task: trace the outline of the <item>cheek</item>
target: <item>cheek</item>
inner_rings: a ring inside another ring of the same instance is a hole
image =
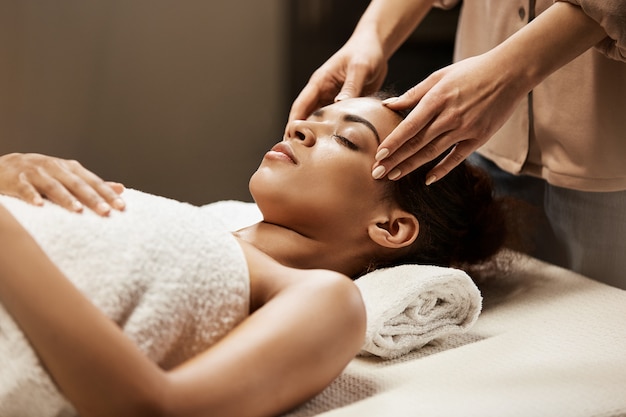
[[[363,161],[356,158],[338,158],[328,158],[320,161],[315,170],[315,175],[310,175],[307,179],[307,188],[312,195],[322,196],[327,200],[332,200],[335,204],[343,206],[343,209],[349,211],[353,207],[359,207],[361,201],[370,199],[376,188],[375,180],[373,180],[370,173],[372,164],[368,161]]]
[[[250,192],[264,214],[272,218],[280,218],[289,222],[302,222],[321,221],[325,223],[334,223],[338,221],[349,223],[367,213],[378,200],[382,183],[371,178],[372,157],[347,151],[338,152],[332,143],[322,143],[305,156],[301,155],[301,166],[294,166],[274,161],[264,162],[252,176],[249,184]],[[306,218],[302,218],[302,213],[307,213]]]

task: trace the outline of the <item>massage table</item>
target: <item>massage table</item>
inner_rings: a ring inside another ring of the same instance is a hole
[[[415,351],[390,361],[372,357],[356,357],[332,384],[316,397],[285,416],[292,417],[318,416],[331,417],[405,416],[522,417],[611,417],[626,416],[626,292],[524,255],[519,255],[512,262],[508,272],[481,286],[483,310],[475,324],[468,332],[434,341]]]

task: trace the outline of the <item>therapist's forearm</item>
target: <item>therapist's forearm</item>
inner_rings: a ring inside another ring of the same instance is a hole
[[[489,52],[493,57],[493,65],[502,69],[510,79],[524,91],[528,92],[555,71],[565,65],[602,40],[606,35],[602,27],[583,12],[579,7],[563,2],[559,2],[554,4],[523,28]]]
[[[123,334],[119,328],[91,304],[63,275],[4,207],[0,206],[0,300],[27,337],[48,371],[82,416],[140,416],[159,389],[159,384],[164,381],[161,371],[141,353]]]
[[[415,29],[432,8],[434,0],[372,0],[356,26],[353,36],[362,36],[375,37],[382,47],[385,55],[385,59],[389,59],[393,54]]]

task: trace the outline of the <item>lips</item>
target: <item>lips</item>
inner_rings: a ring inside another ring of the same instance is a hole
[[[270,152],[278,154],[283,157],[290,160],[293,164],[297,164],[298,162],[295,156],[291,147],[288,143],[283,141],[278,143],[272,147]]]

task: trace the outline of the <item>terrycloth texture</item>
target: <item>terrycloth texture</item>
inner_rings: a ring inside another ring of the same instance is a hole
[[[474,324],[481,311],[482,299],[480,292],[469,276],[459,269],[420,265],[402,265],[374,271],[354,281],[361,291],[367,311],[367,328],[365,341],[361,353],[363,355],[374,355],[387,359],[393,359],[420,348],[436,338],[464,332]]]
[[[0,203],[4,204],[32,234],[56,264],[106,315],[113,319],[147,356],[164,368],[169,368],[202,351],[215,342],[247,316],[249,307],[249,286],[247,266],[241,249],[232,235],[220,220],[198,207],[128,189],[123,196],[128,206],[124,213],[115,212],[108,218],[102,218],[90,212],[75,214],[50,204],[43,208],[31,206],[9,197],[0,197]],[[0,305],[0,417],[47,417],[72,414],[71,406],[65,401],[41,366],[19,329]]]
[[[359,357],[353,360],[339,377],[318,396],[284,416],[289,417],[377,417],[382,416],[477,417],[626,417],[626,291],[604,285],[560,268],[523,256],[511,264],[509,273],[502,273],[492,283],[481,285],[483,310],[475,325],[466,333],[448,337],[394,360],[382,360],[376,357]]]

